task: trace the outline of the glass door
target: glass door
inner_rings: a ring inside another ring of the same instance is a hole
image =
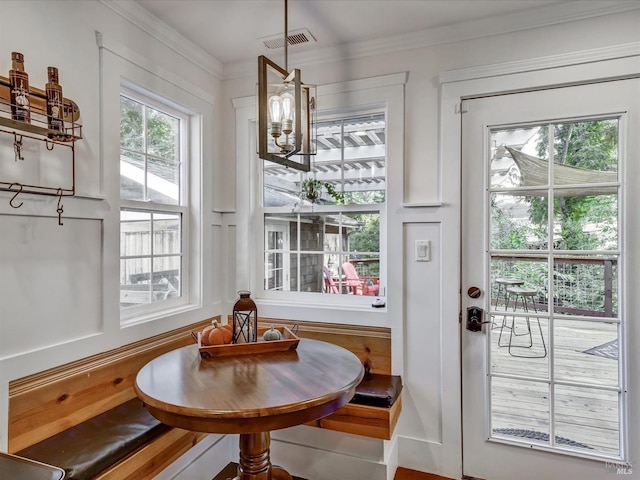
[[[626,348],[638,345],[638,328],[627,321],[626,313],[639,306],[636,298],[637,274],[630,261],[639,239],[636,228],[628,228],[632,208],[640,199],[634,189],[627,189],[626,175],[639,179],[637,137],[628,134],[638,130],[638,79],[575,87],[466,101],[468,112],[463,115],[463,291],[477,286],[484,294],[477,298],[465,294],[463,316],[484,311],[480,332],[463,332],[463,400],[464,474],[492,480],[554,478],[602,479],[604,474],[633,471],[631,452],[638,448],[637,433],[631,431],[630,405],[638,409],[636,381]]]
[[[267,223],[265,227],[265,290],[276,290],[285,291],[289,290],[289,228],[288,224],[274,223]]]

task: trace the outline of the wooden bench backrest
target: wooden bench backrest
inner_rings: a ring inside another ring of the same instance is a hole
[[[259,322],[260,326],[279,325],[286,326],[291,330],[297,323],[298,327],[297,335],[301,338],[307,338],[324,341],[338,345],[349,350],[358,356],[365,366],[370,368],[372,373],[391,374],[391,328],[338,324],[332,324],[316,322],[286,320],[260,317]]]
[[[8,450],[13,453],[91,418],[135,397],[133,387],[138,370],[155,357],[168,351],[194,343],[189,332],[199,330],[211,323],[210,319],[205,321],[89,357],[10,382],[9,389],[9,401]]]

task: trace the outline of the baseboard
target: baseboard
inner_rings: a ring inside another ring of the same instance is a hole
[[[345,454],[287,442],[279,440],[272,439],[271,446],[271,457],[274,463],[281,465],[291,474],[296,476],[314,480],[334,480],[338,479],[363,480],[388,480],[387,466],[383,463],[382,459],[376,460],[359,457],[351,456]],[[340,448],[340,445],[334,445],[335,448]]]
[[[153,480],[211,480],[215,473],[222,470],[229,462],[233,451],[237,450],[237,437],[227,435],[211,434],[197,444],[156,476]]]
[[[398,435],[398,465],[405,468],[415,470],[422,472],[431,472],[438,475],[449,478],[460,478],[462,474],[461,458],[458,451],[447,451],[442,444],[422,439],[419,439]]]

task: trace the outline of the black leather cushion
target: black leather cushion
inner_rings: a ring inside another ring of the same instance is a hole
[[[402,391],[402,382],[400,376],[370,373],[368,373],[356,388],[356,392],[350,403],[388,408],[392,406]]]
[[[92,478],[104,471],[146,443],[170,429],[149,414],[139,399],[135,398],[104,413],[16,453],[18,455],[45,463],[59,466],[66,471],[66,480],[83,480]]]

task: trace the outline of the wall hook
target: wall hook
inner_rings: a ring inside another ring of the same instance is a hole
[[[59,188],[58,191],[58,197],[59,195],[57,206],[58,220],[58,224],[62,226],[63,225],[61,217],[63,212],[63,207],[61,204],[62,197],[62,193],[63,193],[61,188]]]
[[[51,142],[47,139],[45,139],[45,144],[46,148],[48,151],[52,151],[54,149],[55,145],[55,143],[53,142]]]
[[[22,143],[23,137],[22,135],[18,136],[15,132],[14,134],[14,147],[15,161],[22,160],[24,160],[24,157],[22,155]]]
[[[22,192],[23,188],[22,184],[18,183],[12,183],[9,187],[8,191],[12,191],[12,187],[15,185],[19,187],[19,189],[13,196],[10,200],[9,202],[11,207],[16,208],[20,208],[23,204],[23,202],[19,202],[21,203],[17,205],[14,205],[14,201],[21,192]]]

